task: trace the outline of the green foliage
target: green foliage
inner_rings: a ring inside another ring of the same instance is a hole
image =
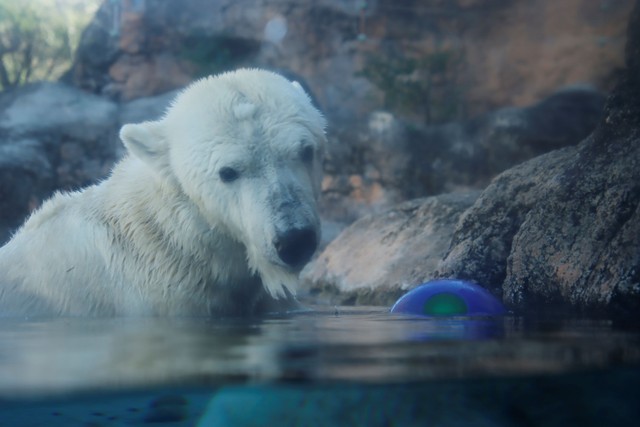
[[[99,4],[99,0],[0,0],[0,88],[5,89],[17,86],[32,81],[58,78],[71,65],[73,53],[79,42],[81,31],[87,24]]]
[[[419,116],[427,123],[439,123],[460,118],[463,114],[462,107],[462,93],[456,72],[461,60],[461,53],[453,51],[441,50],[417,58],[409,57],[401,53],[375,54],[368,57],[364,67],[360,74],[365,77],[381,90],[384,95],[384,107],[388,109]]]

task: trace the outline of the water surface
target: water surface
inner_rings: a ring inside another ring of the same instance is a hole
[[[640,380],[640,332],[606,320],[498,318],[421,318],[390,315],[385,308],[324,308],[285,316],[250,320],[125,318],[111,319],[78,318],[1,320],[0,325],[0,425],[54,425],[107,426],[163,423],[170,425],[333,425],[341,419],[347,425],[425,425],[426,420],[438,425],[539,425],[575,418],[583,425],[598,425],[594,422],[624,423],[640,415],[640,399],[635,391]]]

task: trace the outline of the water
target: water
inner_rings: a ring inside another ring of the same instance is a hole
[[[245,425],[306,426],[359,425],[366,426],[434,426],[635,425],[640,414],[640,328],[623,328],[607,320],[527,319],[522,317],[425,319],[389,315],[384,308],[319,308],[314,311],[264,319],[243,320],[126,318],[112,319],[41,319],[0,321],[0,426],[240,426]]]

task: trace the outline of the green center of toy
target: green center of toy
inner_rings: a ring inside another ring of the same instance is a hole
[[[447,292],[434,295],[426,301],[423,307],[423,312],[428,315],[439,316],[464,315],[469,311],[466,303],[460,296]]]

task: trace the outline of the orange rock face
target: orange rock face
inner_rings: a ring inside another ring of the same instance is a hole
[[[221,0],[206,2],[192,0],[155,3],[129,1],[105,2],[86,35],[72,73],[76,85],[127,100],[152,95],[182,86],[187,81],[210,70],[250,65],[289,70],[304,78],[325,110],[334,116],[347,119],[364,118],[373,110],[392,106],[396,114],[416,121],[435,114],[421,111],[426,103],[436,110],[444,104],[454,102],[455,113],[440,113],[435,119],[458,119],[477,115],[505,105],[525,106],[544,98],[562,86],[587,83],[601,90],[610,90],[614,72],[623,65],[626,20],[635,1],[539,0],[525,2],[457,0],[415,2],[408,7],[391,0],[374,1],[363,10],[353,3],[332,1],[300,3],[293,9],[288,1],[278,0],[248,8],[240,2]],[[406,70],[390,70],[416,99],[389,101],[388,89],[361,74],[373,56],[383,64],[397,58],[422,64]],[[445,72],[431,73],[423,64],[443,54],[451,55]],[[273,30],[275,23],[279,32],[274,39]],[[411,93],[412,86],[425,93]],[[431,89],[424,87],[428,79]]]

